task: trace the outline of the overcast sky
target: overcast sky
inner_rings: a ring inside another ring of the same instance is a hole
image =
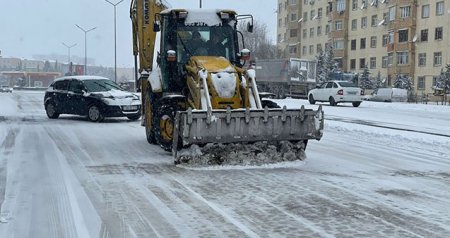
[[[31,59],[32,55],[53,54],[68,55],[68,50],[61,42],[71,45],[77,43],[75,47],[71,48],[71,54],[84,58],[84,32],[77,28],[75,23],[86,29],[98,27],[87,34],[87,51],[88,57],[95,58],[97,65],[114,66],[114,7],[104,0],[0,0],[0,48],[2,57],[15,57]],[[270,31],[270,37],[273,41],[276,37],[276,0],[246,0],[234,1],[212,0],[202,0],[203,8],[222,8],[233,9],[242,14],[252,14],[257,21],[265,23]],[[129,18],[129,9],[131,0],[125,0],[117,6],[117,67],[133,67],[131,22]],[[175,8],[199,8],[199,0],[166,0]],[[109,0],[115,4],[121,0]]]

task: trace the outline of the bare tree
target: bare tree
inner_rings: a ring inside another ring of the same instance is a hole
[[[241,49],[245,48],[249,49],[252,53],[252,59],[272,59],[277,58],[277,50],[276,45],[272,43],[268,36],[267,24],[254,21],[253,29],[252,33],[247,31],[247,21],[241,21],[238,25],[238,30],[243,34],[245,45],[242,45],[242,41],[239,42]]]

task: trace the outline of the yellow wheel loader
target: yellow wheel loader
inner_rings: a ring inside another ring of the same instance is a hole
[[[315,111],[303,107],[299,109],[271,108],[273,104],[261,99],[258,91],[255,71],[245,66],[250,57],[250,52],[245,49],[245,40],[237,28],[238,21],[244,20],[248,22],[247,30],[251,32],[253,28],[253,17],[249,15],[239,15],[233,10],[181,9],[171,9],[163,2],[155,0],[132,0],[130,11],[133,28],[133,47],[139,88],[143,105],[143,122],[148,143],[158,144],[164,149],[173,153],[176,163],[193,163],[222,164],[237,157],[252,157],[255,161],[281,158],[289,160],[302,158],[308,140],[313,139],[319,140],[322,136],[324,116],[321,107]],[[270,155],[261,156],[270,150]]]

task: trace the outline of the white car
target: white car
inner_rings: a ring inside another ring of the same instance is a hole
[[[345,102],[352,103],[353,107],[357,107],[361,104],[363,97],[363,90],[357,86],[353,82],[347,81],[328,81],[330,82],[325,82],[320,85],[315,89],[310,90],[308,94],[308,99],[311,104],[315,104],[315,102],[329,102],[331,106],[335,106],[339,103],[343,103]]]
[[[3,85],[1,86],[0,87],[0,92],[7,92],[12,93],[12,88],[8,87],[10,86]]]

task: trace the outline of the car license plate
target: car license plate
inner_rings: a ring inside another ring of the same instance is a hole
[[[125,105],[127,106],[122,106],[122,109],[127,111],[136,110],[138,109],[138,106],[136,105]]]
[[[351,91],[347,93],[350,95],[356,95],[356,92],[353,92]]]

